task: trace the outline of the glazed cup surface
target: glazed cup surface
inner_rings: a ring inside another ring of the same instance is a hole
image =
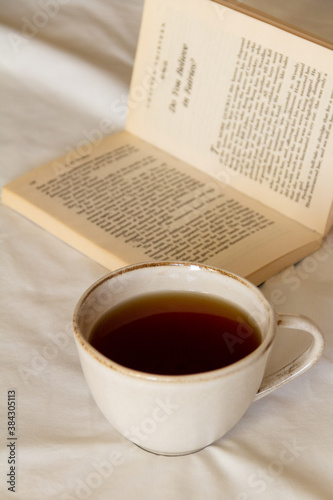
[[[266,365],[273,345],[277,321],[272,307],[256,287],[244,279],[222,270],[190,263],[162,262],[139,264],[120,269],[105,276],[89,288],[79,300],[74,313],[74,334],[83,371],[88,385],[97,405],[110,423],[124,436],[148,451],[169,455],[184,454],[199,450],[220,438],[238,422],[255,398],[263,379]],[[208,372],[186,375],[158,375],[141,372],[122,366],[99,353],[89,342],[91,332],[95,324],[107,311],[128,300],[148,293],[182,291],[209,295],[232,304],[243,311],[256,325],[261,337],[260,345],[252,353],[229,366]],[[267,392],[275,388],[273,382]]]

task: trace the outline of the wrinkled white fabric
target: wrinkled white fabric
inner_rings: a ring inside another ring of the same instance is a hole
[[[332,460],[333,316],[333,251],[332,244],[269,280],[261,288],[276,310],[306,314],[316,321],[326,335],[326,347],[323,356],[311,370],[283,388],[253,404],[238,425],[217,443],[196,454],[174,458],[152,455],[138,448],[119,436],[101,414],[91,397],[82,373],[71,330],[72,313],[77,300],[89,285],[108,271],[11,210],[1,205],[1,271],[0,428],[0,498],[26,500],[110,499],[115,500],[159,499],[188,500],[214,499],[239,500],[263,499],[268,500],[330,500],[333,494]],[[99,133],[101,120],[109,119],[111,133],[124,127],[125,119],[124,106],[126,102],[141,16],[142,0],[80,2],[76,0],[0,0],[0,96],[1,146],[0,185],[47,161],[62,155]],[[306,25],[311,20],[329,36],[332,25],[328,0],[267,2],[263,0],[251,0],[249,4],[267,9],[290,20],[302,19]],[[8,491],[7,393],[11,390],[16,392],[16,470],[15,493]]]

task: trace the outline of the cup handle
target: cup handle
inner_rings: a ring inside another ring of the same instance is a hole
[[[316,325],[308,318],[300,315],[286,314],[276,314],[277,326],[305,331],[311,334],[313,338],[309,347],[295,359],[271,374],[264,376],[257,393],[254,399],[255,401],[265,396],[296,377],[310,368],[318,360],[322,353],[324,348],[324,339],[323,335]]]

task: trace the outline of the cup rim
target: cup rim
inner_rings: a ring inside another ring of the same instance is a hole
[[[73,314],[73,329],[76,340],[86,352],[98,362],[107,367],[120,374],[138,379],[149,381],[169,383],[186,382],[197,382],[221,377],[241,370],[253,363],[259,358],[263,356],[272,345],[275,336],[274,321],[275,315],[273,309],[268,301],[255,285],[246,279],[236,274],[220,268],[204,264],[185,261],[154,261],[152,262],[144,262],[133,264],[119,268],[106,274],[93,283],[80,297],[75,307]],[[107,280],[138,269],[157,267],[162,267],[164,266],[172,266],[189,267],[193,266],[226,276],[236,280],[245,286],[251,289],[266,308],[268,319],[267,333],[265,337],[257,348],[249,354],[241,359],[229,365],[210,371],[181,375],[164,375],[138,371],[120,364],[107,357],[94,348],[84,336],[80,330],[77,318],[81,308],[84,302],[94,290]]]

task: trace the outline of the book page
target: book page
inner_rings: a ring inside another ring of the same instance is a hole
[[[124,132],[111,136],[93,148],[90,154],[80,158],[73,153],[32,171],[4,187],[2,193],[2,201],[49,231],[108,268],[148,260],[184,260],[212,264],[251,278],[263,280],[270,274],[265,268],[272,263],[274,272],[302,257],[317,248],[320,240],[319,235],[228,187],[128,133]]]
[[[333,170],[331,166],[333,158],[333,55],[332,51],[211,1],[203,0],[147,0],[129,99],[127,129],[133,133],[269,206],[322,233],[327,230],[327,220],[332,202]]]
[[[280,0],[277,2],[267,2],[267,0],[212,0],[232,8],[283,29],[311,41],[322,45],[331,49],[333,48],[333,37],[332,26],[333,6],[330,0],[293,0],[292,8],[290,8],[290,0]]]

